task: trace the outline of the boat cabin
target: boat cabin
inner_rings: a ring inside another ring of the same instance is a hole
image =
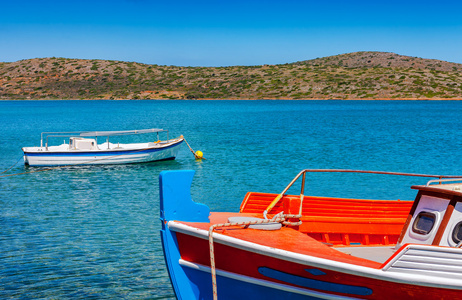
[[[72,150],[97,150],[97,144],[95,139],[82,138],[78,137],[71,137],[69,141],[69,149]]]
[[[401,234],[397,247],[404,244],[408,243],[441,246],[458,247],[462,245],[462,183],[454,183],[444,184],[445,181],[456,181],[455,180],[432,180],[424,186],[413,186],[412,188],[419,191],[410,212]]]

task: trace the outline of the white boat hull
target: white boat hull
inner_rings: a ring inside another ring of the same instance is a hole
[[[67,150],[60,146],[48,147],[48,151],[45,147],[23,147],[25,164],[31,166],[60,166],[83,165],[99,165],[120,164],[143,163],[149,162],[175,159],[182,143],[184,139],[180,138],[167,142],[157,143],[127,144],[119,145],[109,150],[106,144],[99,145],[97,150]]]

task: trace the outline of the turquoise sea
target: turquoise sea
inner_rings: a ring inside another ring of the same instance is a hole
[[[307,168],[341,168],[453,175],[462,175],[462,145],[461,130],[462,102],[451,101],[143,101],[0,101],[0,172],[6,170],[22,157],[21,147],[40,145],[40,132],[55,131],[103,130],[124,130],[154,128],[168,129],[172,138],[183,134],[192,147],[203,152],[206,160],[196,162],[185,144],[176,160],[149,164],[95,167],[73,167],[0,178],[0,299],[174,299],[173,293],[164,263],[160,239],[158,174],[163,170],[194,169],[196,173],[191,195],[195,201],[209,205],[212,210],[238,211],[239,205],[247,191],[280,193],[300,170]],[[308,175],[306,194],[391,199],[411,200],[416,195],[409,185],[425,183],[428,179],[325,173]],[[0,176],[37,170],[23,165],[21,160],[15,167]],[[151,136],[134,136],[132,141],[140,141]]]

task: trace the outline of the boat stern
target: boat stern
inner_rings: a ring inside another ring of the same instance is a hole
[[[26,165],[30,164],[28,162],[28,157],[27,157],[25,148],[24,147],[20,149],[23,151],[23,156],[24,164]]]

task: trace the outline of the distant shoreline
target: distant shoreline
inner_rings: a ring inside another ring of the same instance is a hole
[[[383,52],[357,52],[285,64],[275,65],[212,67],[184,67],[151,65],[119,61],[58,58],[37,58],[8,63],[0,63],[0,99],[12,100],[101,99],[114,100],[118,99],[131,100],[153,99],[172,100],[193,99],[212,100],[387,100],[462,100],[462,64],[453,63],[431,59],[426,59]]]
[[[394,99],[384,98],[382,99],[0,99],[0,101],[461,101],[462,98],[433,98],[423,99],[414,98]]]

